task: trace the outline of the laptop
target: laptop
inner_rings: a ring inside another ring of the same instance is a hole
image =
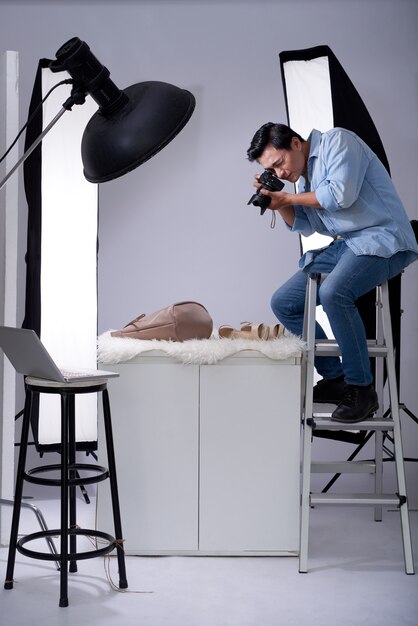
[[[118,373],[102,370],[81,368],[73,371],[58,367],[34,331],[29,329],[0,326],[0,347],[4,352],[17,372],[27,376],[65,383],[101,380],[119,376]]]

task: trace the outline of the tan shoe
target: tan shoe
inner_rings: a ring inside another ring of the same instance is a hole
[[[268,328],[263,324],[257,324],[255,325],[244,322],[239,331],[229,326],[225,325],[220,326],[218,330],[219,337],[223,338],[234,339],[245,339],[256,340],[263,339],[267,338],[268,334]]]
[[[261,323],[257,324],[253,324],[248,322],[241,322],[241,331],[247,333],[252,336],[249,338],[267,340],[269,337],[269,327]]]
[[[270,325],[267,327],[269,331],[269,335],[268,338],[271,339],[282,337],[284,333],[284,326],[280,324],[273,324],[275,325]]]

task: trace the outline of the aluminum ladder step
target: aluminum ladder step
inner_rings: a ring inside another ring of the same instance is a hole
[[[324,417],[320,414],[314,413],[312,418],[307,418],[307,423],[315,430],[340,430],[357,432],[362,430],[367,431],[373,430],[390,431],[394,429],[394,423],[393,419],[385,418],[380,419],[376,418],[372,418],[351,424],[347,424],[334,421],[326,417]]]
[[[351,505],[355,506],[359,505],[384,506],[400,506],[406,502],[406,498],[395,494],[346,494],[322,493],[320,494],[311,494],[310,499],[311,505]]]
[[[376,463],[373,461],[313,461],[311,464],[311,471],[314,473],[328,473],[332,474],[339,473],[363,473],[374,474],[376,471]]]
[[[338,344],[334,340],[315,340],[315,352],[317,356],[340,356],[341,354]],[[368,352],[371,357],[386,357],[388,350],[387,345],[378,343],[376,340],[368,340]]]

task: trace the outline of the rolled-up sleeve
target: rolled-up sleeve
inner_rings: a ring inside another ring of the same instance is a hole
[[[327,157],[324,163],[320,153],[318,165],[324,173],[324,177],[315,184],[315,193],[318,201],[323,208],[329,211],[336,211],[350,207],[358,198],[370,160],[368,155],[354,134],[344,131],[336,130],[323,136],[323,143],[321,147],[321,153]]]
[[[292,226],[288,226],[289,230],[300,233],[305,236],[311,235],[315,231],[311,224],[307,216],[303,207],[299,205],[294,205],[295,218]]]

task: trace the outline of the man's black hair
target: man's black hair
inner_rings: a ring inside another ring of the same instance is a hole
[[[259,159],[266,147],[270,144],[277,149],[283,149],[290,150],[292,138],[297,137],[300,141],[304,142],[304,140],[297,132],[293,131],[290,127],[283,124],[270,122],[263,125],[255,134],[251,142],[250,148],[248,149],[247,154],[249,161],[253,161]]]

